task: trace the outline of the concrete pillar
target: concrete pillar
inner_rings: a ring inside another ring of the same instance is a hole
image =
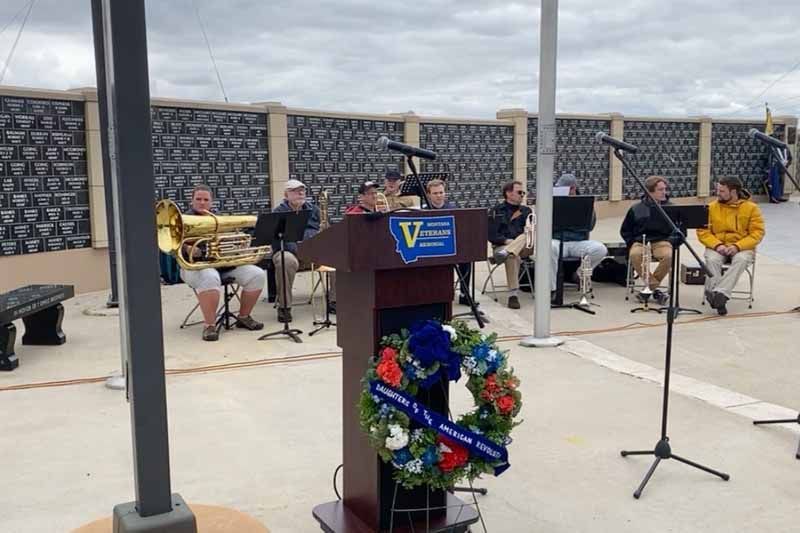
[[[86,158],[89,187],[90,218],[92,242],[92,248],[108,248],[108,236],[106,210],[105,191],[102,156],[102,146],[100,130],[98,98],[97,89],[89,87],[77,89],[71,91],[82,95],[85,99],[85,128],[87,153]]]
[[[623,167],[621,162],[614,156],[611,148],[609,146],[609,201],[619,201],[623,199]],[[618,139],[623,139],[624,133],[624,118],[622,114],[618,113],[610,113],[611,123],[609,135]]]
[[[514,181],[518,181],[522,183],[525,190],[527,190],[528,162],[528,114],[527,110],[518,108],[499,110],[496,114],[497,119],[513,121],[514,130],[513,153],[513,170],[512,177]]]
[[[285,184],[289,178],[288,142],[287,121],[287,108],[279,102],[260,102],[255,105],[264,106],[264,110],[267,114],[268,134],[268,149],[270,194],[272,207],[276,207],[283,200]]]
[[[398,114],[402,117],[404,123],[404,143],[416,147],[420,147],[420,117],[412,111]],[[411,172],[407,159],[404,159],[404,174],[410,174]]]
[[[712,121],[711,117],[701,116],[700,121],[698,152],[697,187],[697,196],[702,198],[710,196],[711,176],[711,160],[712,138]]]

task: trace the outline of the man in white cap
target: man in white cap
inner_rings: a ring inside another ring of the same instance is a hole
[[[273,254],[272,261],[275,268],[275,276],[276,280],[278,305],[277,314],[279,322],[291,322],[292,289],[295,277],[300,265],[297,255],[297,243],[285,243],[285,251],[281,252],[281,241],[274,241],[272,245]],[[320,222],[320,212],[317,206],[310,204],[306,201],[306,187],[300,180],[290,179],[286,182],[283,202],[273,209],[273,212],[290,212],[309,211],[310,215],[304,231],[303,240],[310,238],[319,232]],[[284,301],[283,281],[284,275],[281,267],[285,262],[286,296],[286,301]],[[283,264],[281,257],[282,253],[284,255]]]

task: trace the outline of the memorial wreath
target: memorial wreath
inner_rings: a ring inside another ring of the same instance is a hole
[[[439,489],[448,489],[464,479],[471,481],[484,473],[498,475],[509,467],[506,446],[511,442],[510,431],[521,422],[515,420],[521,409],[521,394],[518,389],[520,381],[508,365],[508,355],[496,346],[496,333],[487,336],[459,321],[445,324],[429,320],[414,324],[411,328],[382,338],[378,355],[370,358],[359,403],[361,427],[381,458],[395,467],[394,479],[408,489],[422,484]],[[444,380],[458,381],[463,374],[467,375],[466,387],[472,395],[475,408],[455,420],[433,411],[415,398],[418,392],[440,386]]]

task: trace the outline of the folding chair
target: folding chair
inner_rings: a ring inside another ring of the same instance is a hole
[[[487,277],[482,287],[481,294],[489,294],[494,301],[498,301],[498,294],[511,292],[506,284],[496,284],[493,278],[494,272],[505,263],[497,263],[494,257],[493,252],[487,256],[486,262],[488,271]],[[531,289],[532,295],[534,285],[531,273],[534,263],[529,257],[521,258],[521,263],[519,273],[519,279],[520,283],[527,281]],[[487,290],[487,285],[491,285],[491,290]]]
[[[736,300],[747,301],[749,309],[752,309],[754,288],[754,284],[756,263],[756,257],[754,253],[753,261],[746,267],[745,272],[748,277],[748,290],[735,289],[731,291],[731,295],[730,300]],[[728,258],[727,263],[722,268],[722,272],[723,276],[727,272],[731,258]],[[706,300],[705,291],[703,291],[701,305],[706,305]]]
[[[631,295],[638,291],[644,289],[644,282],[638,275],[634,269],[632,263],[628,258],[627,262],[626,285],[625,301],[629,301]],[[668,273],[657,288],[663,292],[668,292],[670,284],[670,275]],[[658,259],[653,259],[650,266],[654,263],[658,263]],[[651,267],[651,274],[653,269]]]
[[[230,319],[238,317],[230,311],[230,301],[234,298],[240,302],[239,293],[240,288],[232,278],[222,278],[223,298],[217,311],[217,319],[216,323],[218,327],[224,322],[225,324],[225,329],[230,329]],[[181,329],[203,323],[203,319],[192,322],[188,322],[199,307],[199,301],[197,301],[194,306],[186,316],[180,326]],[[195,297],[197,297],[197,291],[192,288]]]

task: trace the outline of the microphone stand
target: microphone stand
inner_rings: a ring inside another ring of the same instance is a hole
[[[406,158],[408,165],[412,172],[415,187],[417,190],[417,194],[420,199],[421,203],[428,210],[433,209],[424,186],[419,178],[415,164],[414,164],[412,155],[407,154]],[[481,311],[477,307],[471,294],[466,294],[470,309],[480,328],[484,328],[484,322]],[[459,279],[460,287],[466,287],[466,283],[456,264],[455,270]],[[473,282],[475,272],[473,272],[472,276]]]
[[[630,455],[654,455],[655,459],[639,486],[633,494],[634,498],[638,499],[661,460],[673,459],[682,463],[717,476],[726,481],[731,477],[727,474],[707,467],[672,453],[667,432],[669,389],[674,321],[677,314],[676,300],[680,285],[678,274],[678,251],[681,245],[685,245],[697,261],[706,276],[713,277],[705,264],[691,246],[687,243],[685,234],[679,229],[657,201],[653,199],[643,182],[625,158],[620,149],[616,146],[613,153],[621,162],[623,166],[636,181],[645,194],[651,198],[659,214],[671,227],[672,233],[669,240],[672,246],[672,253],[669,302],[667,309],[667,330],[662,407],[661,422],[661,435],[653,450],[621,451],[621,456],[626,457]]]

